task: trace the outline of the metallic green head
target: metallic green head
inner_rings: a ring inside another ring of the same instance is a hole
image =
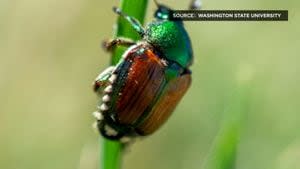
[[[169,21],[169,14],[172,10],[167,7],[162,5],[158,5],[158,8],[155,14],[156,21],[152,22],[148,24],[144,33],[143,39],[154,46],[154,47],[159,49],[164,55],[168,59],[178,63],[183,67],[187,67],[191,65],[193,60],[193,56],[191,44],[190,39],[183,25],[182,21]]]

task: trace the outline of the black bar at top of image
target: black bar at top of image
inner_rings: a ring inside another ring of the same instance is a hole
[[[169,15],[170,20],[175,21],[183,20],[184,21],[288,21],[288,10],[173,10]]]

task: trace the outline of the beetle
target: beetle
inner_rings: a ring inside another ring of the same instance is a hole
[[[155,132],[158,128],[162,126],[172,113],[181,99],[187,91],[191,84],[191,72],[188,68],[192,65],[193,59],[193,52],[189,35],[185,29],[182,21],[171,21],[168,16],[172,10],[166,6],[155,2],[158,8],[154,15],[156,20],[150,23],[144,28],[135,18],[131,17],[124,13],[118,8],[113,8],[114,12],[128,21],[139,34],[142,39],[137,42],[124,38],[118,38],[107,42],[105,48],[109,51],[117,46],[122,46],[129,47],[123,55],[117,66],[110,66],[97,76],[94,82],[94,91],[102,98],[98,106],[98,111],[93,113],[97,121],[97,127],[102,136],[111,140],[118,140],[122,142],[126,142],[133,138],[140,136],[146,136]],[[194,9],[200,4],[198,0],[194,0],[190,8]]]

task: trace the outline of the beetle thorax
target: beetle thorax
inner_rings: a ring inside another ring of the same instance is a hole
[[[144,38],[148,43],[149,43],[160,50],[164,55],[167,59],[169,59],[178,63],[183,67],[187,67],[191,64],[192,60],[192,51],[191,47],[190,40],[186,31],[183,26],[182,22],[164,21],[158,21],[148,24]]]

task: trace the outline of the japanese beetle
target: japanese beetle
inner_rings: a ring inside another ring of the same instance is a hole
[[[193,53],[189,36],[185,29],[182,21],[173,21],[169,20],[169,16],[171,9],[156,2],[158,8],[155,13],[156,20],[148,24],[145,30],[136,19],[124,14],[119,8],[114,8],[114,12],[126,19],[141,36],[142,40],[135,42],[131,40],[123,38],[114,39],[106,43],[107,51],[118,45],[129,47],[122,57],[122,58],[116,66],[111,66],[102,72],[96,79],[94,83],[94,91],[102,97],[102,99],[98,107],[99,110],[93,113],[97,120],[97,128],[104,137],[113,140],[118,140],[125,142],[134,137],[141,136],[146,136],[156,131],[169,117],[177,105],[188,89],[191,83],[191,72],[189,69],[193,61]],[[198,1],[194,1],[190,7],[194,9]]]

